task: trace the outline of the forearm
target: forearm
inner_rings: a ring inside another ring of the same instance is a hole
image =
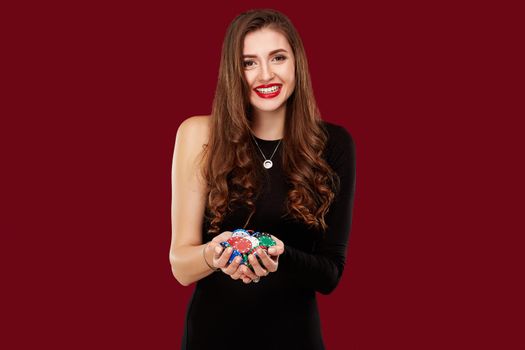
[[[281,258],[281,269],[287,274],[287,279],[297,287],[310,288],[322,294],[328,295],[335,289],[339,282],[344,268],[344,262],[342,257],[337,258],[333,257],[329,257],[317,254],[307,253],[289,246],[285,248],[285,252]]]
[[[291,283],[300,287],[313,289],[323,294],[329,294],[337,287],[345,267],[349,237],[351,229],[356,182],[356,153],[353,139],[347,130],[340,127],[338,132],[334,134],[335,138],[332,143],[327,159],[329,164],[339,177],[339,188],[327,214],[325,220],[328,228],[318,240],[311,251],[305,251],[289,246],[285,246],[285,252],[282,257],[281,267]]]
[[[170,255],[170,262],[173,275],[182,285],[187,286],[201,279],[206,277],[214,272],[206,263],[206,260],[211,266],[213,259],[213,250],[208,246],[204,253],[206,258],[205,262],[203,255],[203,250],[207,243],[197,246],[185,246],[177,248],[174,253]]]

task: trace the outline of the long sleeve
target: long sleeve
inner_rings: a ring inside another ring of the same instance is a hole
[[[284,253],[280,256],[279,269],[283,269],[293,284],[305,288],[311,288],[322,294],[329,294],[335,289],[339,282],[344,269],[351,226],[356,180],[356,157],[355,144],[351,135],[345,128],[339,126],[332,141],[327,159],[329,163],[340,178],[340,189],[325,218],[328,228],[323,238],[318,241],[311,253],[286,245]]]

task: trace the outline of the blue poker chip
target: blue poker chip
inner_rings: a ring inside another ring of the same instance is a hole
[[[242,255],[243,254],[238,251],[239,250],[234,249],[228,261],[228,264],[231,264],[237,256],[241,256],[241,260],[243,258]]]

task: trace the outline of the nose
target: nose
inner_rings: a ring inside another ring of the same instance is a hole
[[[264,63],[261,65],[260,76],[260,80],[265,81],[270,81],[273,77],[274,76],[270,66],[268,63]]]

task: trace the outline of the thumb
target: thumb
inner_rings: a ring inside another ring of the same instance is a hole
[[[219,258],[221,253],[223,249],[224,248],[220,245],[217,245],[214,250],[215,258],[217,259]]]
[[[271,255],[279,255],[283,253],[284,251],[284,247],[278,246],[273,246],[269,248],[268,251]]]

